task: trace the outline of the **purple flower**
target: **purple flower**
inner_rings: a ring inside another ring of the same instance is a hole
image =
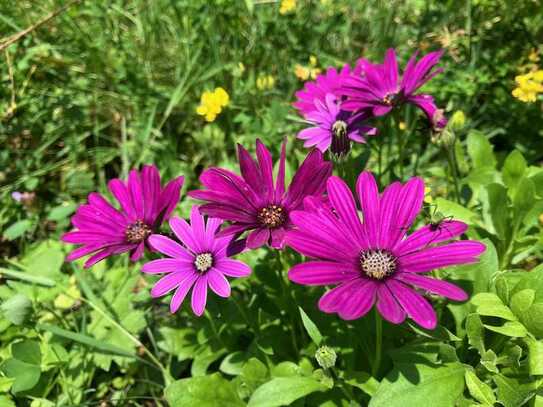
[[[443,51],[431,52],[416,62],[416,52],[409,60],[401,78],[399,72],[395,50],[388,48],[383,64],[373,64],[362,58],[357,65],[362,74],[358,76],[350,75],[344,82],[341,94],[347,97],[347,101],[342,104],[342,108],[351,111],[357,111],[370,108],[374,116],[381,116],[389,113],[392,109],[405,103],[411,103],[422,109],[430,122],[437,128],[443,128],[447,122],[442,115],[436,121],[436,107],[432,96],[425,94],[415,94],[415,92],[429,80],[442,71],[442,68],[433,69],[443,55]]]
[[[100,193],[91,193],[88,197],[88,204],[81,205],[72,219],[72,224],[76,230],[64,234],[60,239],[65,242],[82,246],[72,251],[67,257],[68,262],[90,254],[94,254],[85,262],[84,268],[88,268],[109,256],[126,252],[131,252],[131,261],[137,261],[143,254],[149,235],[158,230],[164,220],[168,219],[178,203],[184,178],[178,177],[171,181],[162,188],[159,172],[155,166],[143,166],[141,173],[136,170],[130,171],[127,183],[117,179],[111,180],[107,186],[120,205],[120,209],[115,209]]]
[[[339,96],[339,91],[342,87],[346,79],[354,75],[359,75],[361,71],[361,67],[357,67],[352,73],[349,65],[344,65],[342,69],[339,72],[333,67],[327,69],[326,73],[318,75],[315,81],[306,82],[303,90],[298,91],[295,93],[297,101],[292,105],[304,116],[311,112],[317,110],[315,100],[324,102],[327,94],[331,94],[337,97]]]
[[[380,314],[387,320],[396,324],[403,322],[407,316],[424,328],[433,329],[437,323],[436,315],[430,303],[420,294],[419,290],[463,302],[469,297],[463,290],[448,282],[431,278],[424,275],[432,270],[448,266],[476,262],[485,248],[482,243],[470,240],[447,242],[453,238],[462,234],[468,228],[464,223],[452,220],[445,221],[438,225],[431,224],[423,227],[408,236],[405,235],[421,209],[424,196],[424,182],[419,178],[413,178],[403,185],[397,181],[389,186],[380,195],[374,178],[368,171],[359,175],[356,187],[364,221],[360,220],[354,197],[344,181],[337,177],[330,177],[327,183],[328,197],[334,211],[309,199],[307,210],[291,213],[291,219],[296,228],[287,234],[286,243],[298,252],[315,260],[296,265],[289,272],[289,278],[296,283],[307,285],[339,285],[323,295],[319,302],[319,308],[326,313],[337,313],[345,320],[357,319],[367,314],[375,303]]]
[[[169,224],[174,233],[184,246],[165,236],[154,234],[149,237],[149,242],[155,249],[169,257],[151,261],[143,265],[142,271],[149,274],[168,273],[154,285],[151,291],[152,297],[159,297],[175,290],[170,303],[170,310],[173,314],[179,309],[188,292],[192,288],[191,306],[194,313],[198,316],[202,315],[206,307],[208,285],[214,293],[222,297],[229,297],[231,292],[230,284],[225,276],[236,277],[244,277],[250,274],[251,270],[245,263],[229,258],[228,248],[233,236],[219,237],[217,233],[223,221],[216,218],[208,218],[206,223],[197,206],[193,206],[190,217],[190,225],[184,220],[175,216],[170,219]]]
[[[288,190],[285,189],[286,140],[282,145],[277,177],[274,183],[272,156],[260,140],[256,140],[257,163],[242,146],[238,144],[238,154],[241,177],[225,169],[219,168],[209,168],[202,173],[200,180],[206,190],[191,191],[188,196],[208,202],[200,207],[202,213],[232,222],[232,225],[225,229],[222,234],[239,234],[245,231],[250,231],[247,240],[247,247],[254,249],[266,244],[274,248],[283,248],[285,232],[291,228],[290,213],[302,207],[304,198],[308,196],[321,196],[325,190],[327,178],[332,174],[332,164],[324,161],[320,151],[314,150],[308,155],[294,176]]]
[[[352,113],[341,110],[340,102],[333,94],[327,93],[323,102],[316,98],[314,102],[317,109],[308,113],[304,117],[315,126],[300,131],[297,136],[299,139],[306,140],[303,147],[315,147],[324,153],[328,148],[336,157],[344,157],[350,150],[352,141],[360,143],[365,143],[364,134],[369,135],[375,135],[377,131],[373,128],[360,124],[369,115],[365,112],[354,115]]]

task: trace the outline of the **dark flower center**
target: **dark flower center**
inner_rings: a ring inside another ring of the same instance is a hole
[[[275,205],[268,205],[267,207],[260,209],[257,218],[260,224],[270,229],[278,227],[284,224],[287,218],[285,210],[281,206]]]
[[[385,95],[383,99],[383,103],[388,106],[393,106],[397,104],[400,98],[400,95],[397,93],[390,93],[386,95]]]
[[[351,148],[351,144],[349,139],[347,136],[348,129],[348,125],[345,121],[341,120],[336,120],[333,125],[332,128],[333,137],[330,149],[335,156],[340,158],[346,156],[349,152]]]
[[[194,261],[194,265],[199,273],[204,273],[210,269],[213,265],[213,257],[211,253],[207,252],[205,253],[201,253],[196,256]]]
[[[152,229],[146,224],[141,220],[137,220],[136,222],[131,224],[126,227],[125,234],[126,240],[130,243],[139,243],[143,241],[152,233]]]
[[[361,253],[360,258],[360,266],[362,271],[367,277],[378,280],[381,280],[393,274],[397,268],[397,261],[396,257],[386,250],[368,250]]]

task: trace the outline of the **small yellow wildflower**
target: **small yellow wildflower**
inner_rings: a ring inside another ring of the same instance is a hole
[[[425,187],[424,192],[424,202],[428,204],[432,204],[433,202],[433,198],[431,194],[431,188],[429,187]]]
[[[309,58],[309,62],[311,66],[316,67],[317,65],[317,57],[313,55],[312,54]]]
[[[400,121],[398,125],[399,129],[403,131],[406,130],[407,126],[405,122],[404,121]]]
[[[309,79],[311,73],[309,68],[306,67],[299,64],[296,64],[294,69],[295,75],[297,78],[303,81]]]
[[[284,15],[293,11],[296,9],[296,0],[282,0],[281,3],[279,13],[280,11],[280,14]]]
[[[516,98],[524,102],[530,103],[536,101],[539,94],[543,92],[543,70],[538,70],[523,75],[519,75],[515,77],[515,81],[518,86],[512,91],[512,95]]]
[[[212,122],[216,119],[217,115],[221,113],[223,107],[227,106],[229,102],[229,94],[221,87],[217,87],[213,92],[207,91],[203,92],[200,103],[196,110],[197,114],[204,116],[207,122]]]
[[[533,48],[530,53],[528,57],[528,59],[532,62],[538,62],[539,60],[539,54],[537,49],[535,48]]]
[[[257,78],[256,83],[257,90],[258,89],[262,91],[265,90],[269,90],[273,88],[275,84],[275,78],[271,75],[261,75]]]

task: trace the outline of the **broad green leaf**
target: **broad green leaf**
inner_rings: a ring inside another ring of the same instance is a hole
[[[238,388],[238,392],[240,392],[244,398],[248,397],[261,385],[269,379],[268,369],[265,364],[256,358],[250,358],[243,366],[240,374],[238,378],[241,384]]]
[[[502,171],[503,180],[506,185],[510,188],[514,188],[523,176],[527,168],[527,164],[521,152],[517,150],[513,150],[507,157],[504,163]]]
[[[508,307],[504,305],[500,298],[496,294],[490,293],[480,293],[471,298],[471,303],[476,306],[477,313],[484,316],[490,316],[497,317],[512,321],[516,321],[516,317]]]
[[[528,333],[526,329],[520,322],[516,321],[506,321],[502,326],[484,325],[485,328],[494,332],[496,332],[506,336],[515,337],[525,337]]]
[[[16,393],[32,389],[39,381],[41,374],[41,355],[40,346],[38,342],[30,340],[26,340],[13,344],[11,348],[12,358],[7,360],[0,366],[0,370],[8,377],[14,379],[11,389],[13,393]]]
[[[21,220],[11,224],[8,228],[4,230],[3,234],[3,238],[7,240],[14,240],[22,236],[26,232],[32,228],[32,221],[27,219]]]
[[[511,298],[526,289],[535,291],[535,297],[531,306],[519,315],[518,318],[529,331],[538,338],[543,338],[543,267],[539,266],[528,273],[523,273],[522,277],[511,291]]]
[[[491,387],[485,383],[481,381],[473,371],[467,368],[465,374],[465,379],[466,385],[472,397],[478,401],[486,405],[493,406],[496,400],[494,393]]]
[[[276,365],[271,368],[271,373],[272,377],[286,377],[297,376],[301,375],[301,370],[299,366],[295,363],[290,361],[283,361]]]
[[[504,240],[511,233],[508,229],[508,221],[510,217],[510,211],[508,205],[508,200],[507,193],[503,185],[497,183],[493,183],[486,186],[487,198],[487,202],[485,206],[485,213],[489,214],[492,227],[495,231],[497,236],[500,240]]]
[[[437,406],[453,406],[464,390],[464,366],[459,363],[451,363],[435,366],[425,364],[398,364],[381,382],[376,393],[369,403],[369,407],[396,407],[432,405]]]
[[[515,224],[519,224],[523,220],[525,216],[534,205],[535,203],[535,186],[532,180],[528,178],[524,178],[518,182],[513,199],[513,204],[514,220]]]
[[[227,355],[221,362],[219,369],[224,373],[232,375],[238,375],[241,373],[243,365],[245,364],[248,358],[247,354],[241,351],[237,351]]]
[[[165,390],[165,398],[171,406],[185,406],[214,407],[218,406],[225,407],[240,407],[245,405],[239,397],[231,383],[220,376],[221,375],[217,373],[212,375],[189,378],[176,381],[169,385]]]
[[[16,294],[10,298],[6,301],[2,302],[0,308],[5,318],[12,323],[16,325],[21,325],[28,319],[32,312],[32,303],[26,295],[22,294]]]
[[[445,216],[452,216],[454,219],[459,220],[472,225],[478,224],[478,220],[479,218],[477,214],[463,206],[451,201],[439,197],[435,199],[437,210]]]
[[[515,293],[511,298],[510,303],[510,307],[513,312],[517,317],[521,318],[524,313],[531,307],[535,299],[535,291],[532,289],[525,289]]]
[[[492,167],[494,168],[496,164],[496,160],[493,152],[493,148],[487,137],[481,133],[476,131],[472,131],[468,134],[467,141],[467,150],[470,157],[475,168]]]
[[[529,373],[532,375],[543,375],[543,341],[539,340],[539,341],[529,337],[525,337],[525,341],[528,347],[528,363]]]
[[[37,341],[31,340],[27,340],[15,343],[11,347],[12,357],[17,359],[23,362],[38,366],[41,364],[41,354],[40,345]]]
[[[327,387],[312,377],[296,377],[275,378],[257,388],[249,400],[248,407],[275,407],[289,405],[296,400],[306,396],[314,392],[327,390]]]
[[[9,395],[4,395],[0,394],[0,406],[5,407],[17,407],[15,403],[14,403]]]
[[[534,385],[523,385],[518,380],[506,377],[500,374],[496,374],[491,377],[497,386],[497,390],[498,400],[506,407],[516,407],[521,406],[533,396],[535,392]]]
[[[77,206],[74,202],[68,202],[70,203],[65,203],[58,206],[52,209],[47,216],[47,219],[53,221],[59,221],[68,218],[76,210]]]
[[[490,350],[486,351],[481,357],[481,364],[489,371],[494,373],[498,373],[499,371],[497,367],[498,358],[494,351]]]
[[[473,313],[468,315],[466,319],[466,331],[468,339],[468,343],[474,348],[478,350],[480,355],[482,355],[485,353],[484,338],[484,328],[481,320],[478,314]]]
[[[34,247],[21,261],[21,262],[25,269],[29,274],[53,279],[58,278],[60,271],[65,259],[64,247],[61,242],[53,240],[46,240]]]
[[[368,395],[373,396],[376,392],[379,386],[379,382],[369,374],[365,372],[361,371],[348,371],[343,374],[342,378],[346,383],[363,391]]]
[[[199,349],[194,356],[193,362],[191,366],[191,374],[193,377],[198,376],[202,376],[206,375],[208,367],[226,353],[226,349],[222,348],[215,351],[210,348],[206,346]]]
[[[314,343],[319,347],[322,341],[322,336],[318,328],[315,324],[307,315],[304,310],[300,307],[298,307],[301,316],[302,322],[307,332]]]

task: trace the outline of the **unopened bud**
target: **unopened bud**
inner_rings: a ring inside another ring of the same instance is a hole
[[[334,350],[330,347],[326,346],[322,346],[315,352],[315,357],[320,367],[324,369],[328,369],[334,366],[336,362],[337,356]]]
[[[459,110],[454,112],[449,122],[449,126],[452,131],[458,131],[462,129],[465,125],[466,119],[465,114],[461,111]]]

